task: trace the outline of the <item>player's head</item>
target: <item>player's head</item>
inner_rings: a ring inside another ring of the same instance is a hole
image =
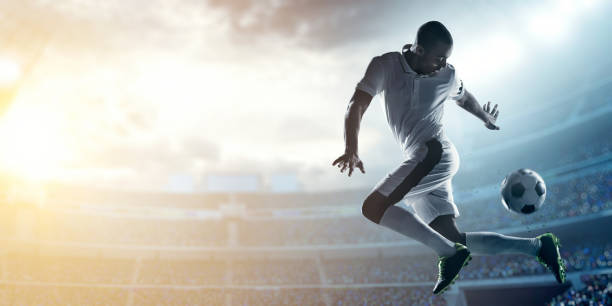
[[[453,44],[453,40],[451,34],[443,24],[437,21],[430,21],[419,27],[414,44],[411,46],[410,51],[415,54],[418,60],[420,73],[431,73],[446,66],[446,59],[451,55]]]

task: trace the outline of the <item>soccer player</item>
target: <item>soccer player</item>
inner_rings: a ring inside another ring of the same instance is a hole
[[[432,293],[441,294],[456,279],[461,268],[467,264],[473,254],[521,253],[535,256],[537,260],[551,270],[558,282],[565,282],[565,269],[558,250],[560,240],[552,234],[548,233],[532,238],[513,237],[490,232],[459,232],[454,219],[460,215],[452,197],[451,180],[458,169],[459,161],[455,147],[444,133],[441,122],[445,101],[452,100],[459,106],[483,121],[485,127],[491,130],[500,130],[496,123],[499,113],[496,105],[491,108],[491,102],[485,103],[482,107],[473,95],[467,91],[452,65],[446,63],[452,52],[453,39],[444,25],[436,21],[430,21],[419,27],[414,43],[405,45],[401,52],[391,52],[372,58],[348,105],[345,117],[345,153],[332,163],[351,175],[354,168],[358,168],[365,174],[363,163],[358,156],[358,134],[361,118],[375,95],[383,93],[387,121],[403,152],[404,161],[376,184],[363,203],[362,212],[365,217],[374,222],[420,242],[434,250],[438,255],[439,275]],[[403,199],[414,208],[416,216],[407,210],[394,205]]]

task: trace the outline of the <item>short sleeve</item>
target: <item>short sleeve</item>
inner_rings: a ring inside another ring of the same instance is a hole
[[[368,93],[373,97],[383,91],[385,75],[384,71],[383,62],[379,56],[372,58],[367,68],[365,75],[357,85],[356,88],[363,91]]]
[[[453,76],[453,79],[450,91],[449,92],[449,98],[455,100],[459,100],[464,97],[465,93],[465,90],[464,85],[462,79],[458,76],[456,72],[455,72]]]

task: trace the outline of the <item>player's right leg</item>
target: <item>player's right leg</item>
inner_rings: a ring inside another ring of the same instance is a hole
[[[365,200],[362,210],[363,214],[372,221],[418,241],[433,249],[438,254],[439,258],[438,267],[439,271],[438,278],[433,290],[433,294],[442,294],[456,279],[460,270],[466,265],[471,258],[470,253],[466,247],[459,243],[454,243],[444,237],[430,227],[417,217],[410,212],[398,206],[393,205],[388,198],[376,191],[375,191]]]
[[[461,269],[470,258],[470,253],[464,245],[452,242],[435,231],[419,218],[408,211],[395,205],[408,194],[418,194],[427,192],[427,188],[434,188],[452,177],[452,171],[432,171],[440,162],[444,155],[444,162],[436,169],[443,170],[452,165],[448,159],[449,154],[443,154],[442,144],[438,140],[434,139],[426,143],[427,146],[416,159],[406,161],[380,182],[363,203],[362,212],[365,217],[372,221],[418,241],[433,249],[439,255],[439,272],[438,281],[434,290],[435,295],[443,292],[456,278]],[[422,183],[422,178],[426,178]],[[410,191],[415,187],[415,191]]]
[[[362,208],[363,215],[373,222],[379,224],[418,241],[433,249],[440,256],[452,256],[456,251],[453,243],[432,229],[420,219],[408,211],[395,205],[409,193],[413,194],[417,191],[421,191],[426,182],[432,185],[438,183],[432,181],[429,175],[442,159],[443,155],[443,146],[437,139],[432,139],[419,148],[412,159],[406,160],[378,183],[364,201]],[[422,180],[426,177],[430,179]]]
[[[440,256],[451,256],[456,252],[454,243],[450,241],[432,229],[420,219],[407,210],[395,205],[390,198],[377,191],[373,191],[365,200],[362,207],[362,212],[364,216],[373,222],[381,225],[420,242],[434,250]]]
[[[455,242],[460,243],[467,246],[466,241],[466,233],[461,232],[458,228],[456,224],[454,215],[449,214],[447,215],[441,215],[437,217],[431,222],[429,224],[430,227],[451,241]]]

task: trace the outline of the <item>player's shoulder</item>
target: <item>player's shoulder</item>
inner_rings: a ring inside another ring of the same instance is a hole
[[[381,61],[386,61],[395,60],[402,55],[398,52],[389,52],[373,56],[372,60]]]
[[[448,63],[447,63],[444,69],[442,70],[443,74],[444,74],[452,78],[452,77],[456,76],[456,70],[454,66],[452,64]]]
[[[388,52],[380,55],[376,57],[380,60],[386,62],[393,62],[398,61],[401,56],[401,53],[396,51],[391,51],[393,52]]]
[[[397,52],[388,52],[378,55],[374,56],[371,61],[373,63],[377,65],[378,66],[387,67],[391,67],[400,62],[401,53]]]

